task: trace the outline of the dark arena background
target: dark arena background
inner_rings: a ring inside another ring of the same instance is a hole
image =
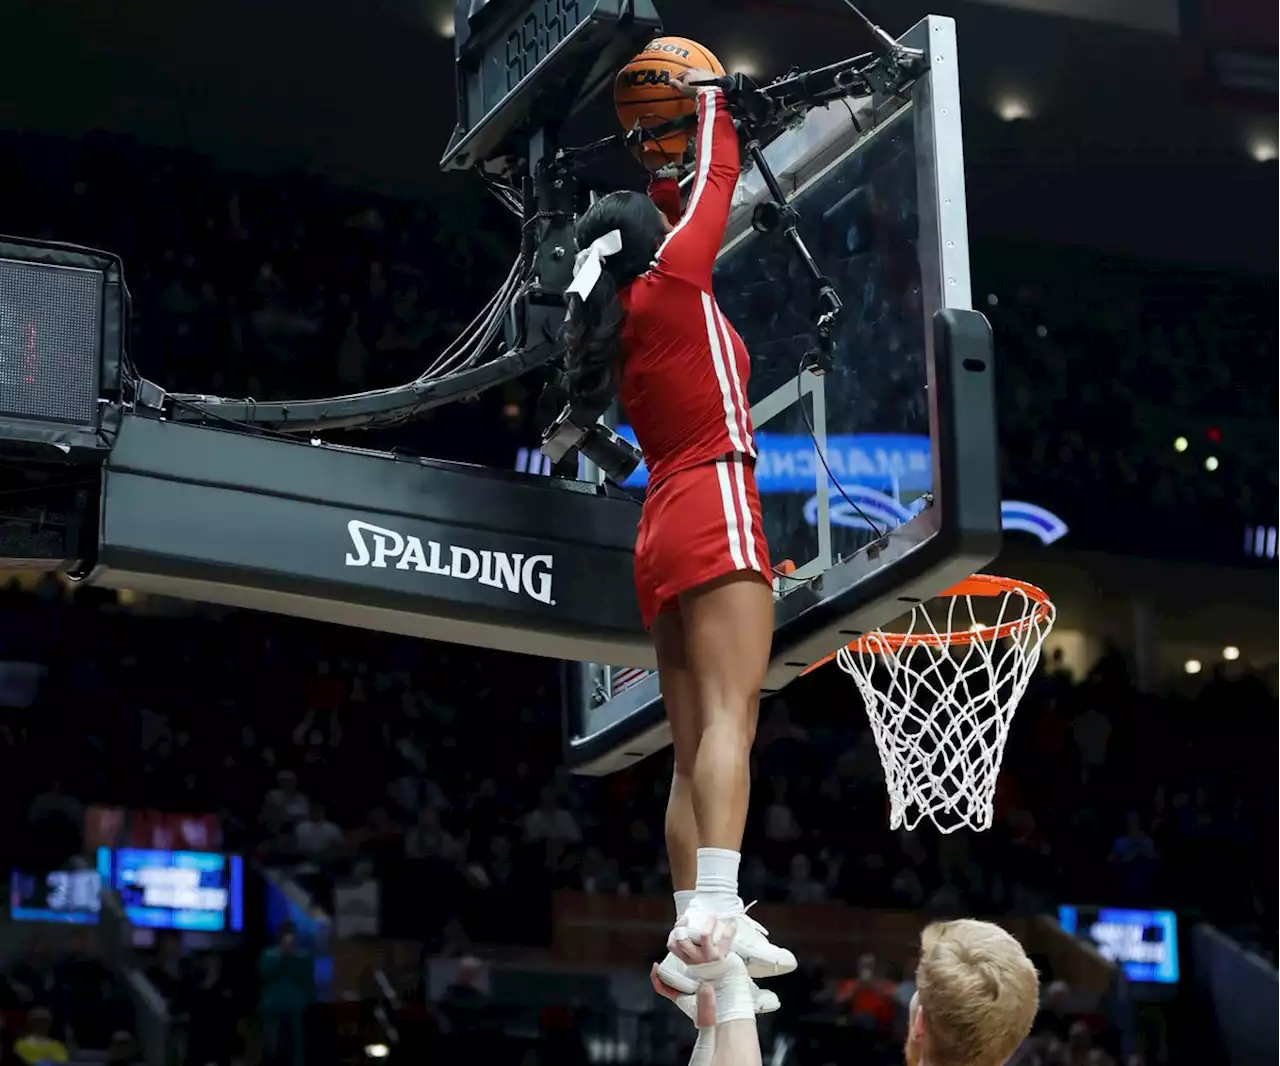
[[[717,298],[750,347],[763,521],[772,553],[797,565],[776,587],[778,619],[756,746],[741,894],[800,961],[759,1030],[770,1066],[900,1063],[921,927],[936,916],[984,916],[1015,933],[1042,974],[1041,1012],[1012,1066],[1257,1066],[1277,1061],[1277,42],[1275,18],[1247,0],[866,0],[861,19],[844,0],[353,0],[92,4],[84,0],[9,0],[0,11],[0,871],[0,1066],[420,1063],[490,1066],[673,1066],[686,1062],[694,1030],[647,982],[673,915],[661,827],[672,763],[651,652],[636,611],[630,568],[644,467],[605,487],[596,462],[628,453],[626,413],[610,412],[578,462],[547,457],[540,395],[558,358],[571,216],[592,193],[645,181],[620,142],[607,91],[615,71],[659,31],[698,40],[755,85],[844,63],[838,93],[791,98],[744,177],[716,272]],[[884,774],[859,690],[835,665],[807,667],[975,571],[1018,577],[1050,592],[1058,617],[1012,722],[987,832],[890,829]],[[826,338],[803,259],[759,222],[772,203],[761,158],[800,214],[798,235],[844,304]]]

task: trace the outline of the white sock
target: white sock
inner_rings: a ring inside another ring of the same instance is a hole
[[[697,876],[694,899],[694,903],[698,908],[718,917],[728,917],[741,914],[745,908],[738,894],[738,875],[741,857],[740,852],[714,848],[699,848],[697,854]]]
[[[674,890],[673,895],[677,919],[683,916],[687,910],[695,895],[695,890]]]

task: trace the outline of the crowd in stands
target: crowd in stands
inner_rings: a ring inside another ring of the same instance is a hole
[[[1277,348],[1277,328],[1268,308],[1275,303],[1275,280],[1237,278],[1210,270],[1142,265],[1076,250],[996,243],[974,249],[974,305],[988,316],[995,330],[1004,485],[1010,496],[1064,498],[1084,494],[1167,514],[1229,509],[1258,521],[1275,519],[1277,491],[1276,383],[1269,369]]]
[[[664,757],[602,780],[570,778],[560,767],[559,679],[556,664],[274,617],[69,590],[50,578],[7,586],[0,595],[0,666],[39,664],[38,684],[8,686],[0,726],[0,799],[13,831],[0,832],[1,867],[48,868],[83,849],[83,811],[90,803],[220,814],[226,848],[293,871],[324,906],[341,878],[375,876],[384,884],[383,918],[436,953],[466,956],[488,942],[546,942],[549,892],[667,893],[661,825],[670,772]],[[1275,713],[1275,696],[1261,680],[1227,663],[1192,697],[1136,692],[1117,651],[1079,679],[1046,662],[1019,710],[1001,781],[996,830],[982,835],[889,832],[880,764],[856,697],[833,669],[814,674],[765,707],[758,740],[743,897],[986,914],[1040,912],[1062,899],[1158,902],[1207,914],[1275,960],[1276,869],[1249,841],[1276,836],[1276,768],[1241,741]],[[94,244],[124,256],[137,312],[135,362],[168,387],[270,398],[375,387],[411,378],[426,352],[453,337],[505,270],[514,243],[500,208],[464,182],[446,207],[377,201],[298,174],[268,179],[222,173],[206,160],[102,135],[75,144],[32,135],[0,134],[0,231]],[[1170,328],[1134,283],[1123,303],[1088,271],[1072,276],[1073,319],[1054,318],[1061,282],[1050,278],[1039,295],[991,277],[997,330],[1028,353],[1004,364],[1009,446],[1029,459],[1008,476],[1116,485],[1168,506],[1194,506],[1161,412],[1196,404],[1246,424],[1275,414],[1274,376],[1257,385],[1255,367],[1274,366],[1275,340],[1227,295],[1208,299]],[[108,973],[77,949],[54,961],[37,935],[25,957],[4,966],[0,996],[9,1032],[0,1052],[31,1063],[44,1040],[112,1046],[113,1062],[132,1062],[129,1012]],[[179,1014],[188,1016],[210,1061],[231,1061],[240,1017],[262,1007],[214,954],[185,955],[178,939],[160,937],[147,975]],[[872,958],[854,975],[807,973],[806,1014],[869,1020],[876,1055],[892,1060],[910,980],[880,974]],[[1037,1034],[1019,1061],[1040,1066],[1139,1066],[1101,1025],[1071,1015],[1051,983]],[[1275,497],[1275,446],[1223,471],[1214,499],[1244,507]],[[478,1009],[464,980],[439,1009],[443,1021]],[[86,1013],[85,983],[99,982],[101,1011]]]

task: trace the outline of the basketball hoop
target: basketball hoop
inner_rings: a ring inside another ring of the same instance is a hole
[[[864,700],[885,775],[890,802],[890,828],[913,829],[927,817],[944,834],[966,826],[981,832],[992,827],[998,773],[1013,714],[1038,663],[1041,647],[1055,620],[1055,608],[1045,592],[1027,582],[978,574],[946,590],[931,604],[915,605],[904,632],[872,631],[833,655],[842,670],[853,678]],[[979,621],[980,613],[994,621]]]

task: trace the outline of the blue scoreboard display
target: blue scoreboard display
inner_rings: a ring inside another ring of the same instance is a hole
[[[243,862],[240,856],[214,853],[124,848],[116,849],[100,848],[98,852],[98,871],[103,883],[108,884],[117,892],[129,921],[135,927],[213,932],[241,932],[243,925]]]
[[[100,908],[100,875],[96,869],[66,869],[36,875],[16,870],[12,872],[10,886],[10,915],[13,920],[86,925],[98,924]]]
[[[1059,922],[1063,930],[1086,940],[1105,958],[1122,967],[1131,982],[1172,985],[1179,981],[1179,967],[1176,914],[1172,911],[1128,909],[1063,905],[1059,909]]]

